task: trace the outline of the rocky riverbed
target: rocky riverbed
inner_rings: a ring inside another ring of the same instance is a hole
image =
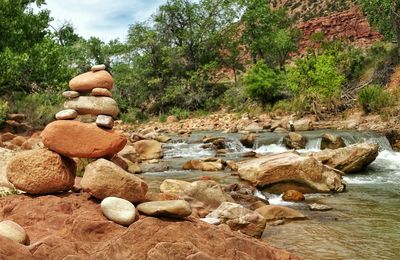
[[[276,124],[273,120],[267,125],[255,121],[218,131],[193,131],[184,127],[184,122],[169,121],[163,128],[153,125],[136,130],[116,123],[116,132],[128,141],[125,146],[117,149],[107,145],[107,138],[101,138],[101,150],[91,150],[90,146],[97,147],[95,142],[81,142],[86,138],[94,141],[105,133],[76,131],[73,136],[86,149],[83,153],[75,154],[79,150],[73,144],[57,145],[57,155],[39,132],[24,136],[7,132],[0,135],[2,141],[0,171],[0,178],[4,193],[18,193],[0,199],[0,233],[14,240],[3,238],[5,247],[0,247],[0,255],[7,259],[15,259],[15,253],[30,259],[57,258],[141,259],[295,259],[300,256],[309,259],[394,259],[397,255],[396,242],[400,236],[396,228],[400,220],[398,184],[400,180],[398,159],[400,155],[392,150],[390,142],[384,135],[370,132],[315,130],[315,123],[307,119]],[[52,139],[62,144],[64,131],[53,131]],[[106,154],[105,158],[96,158],[99,152]],[[181,124],[181,129],[173,129],[175,125]],[[274,247],[288,249],[292,254]],[[366,245],[361,250],[360,243]]]

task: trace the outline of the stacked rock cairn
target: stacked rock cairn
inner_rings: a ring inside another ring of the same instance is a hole
[[[91,68],[91,72],[89,72],[79,75],[71,80],[69,84],[70,91],[66,91],[62,94],[67,100],[64,104],[65,110],[58,112],[55,116],[57,120],[71,120],[75,119],[80,115],[88,115],[86,114],[97,116],[96,122],[97,126],[109,129],[112,129],[114,124],[114,119],[118,114],[119,110],[117,104],[114,99],[113,100],[111,90],[113,86],[113,80],[111,75],[105,70],[107,66],[103,65],[96,65]],[[88,92],[90,96],[86,95]]]

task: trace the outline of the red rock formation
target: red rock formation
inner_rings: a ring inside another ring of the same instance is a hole
[[[357,7],[343,12],[334,13],[328,16],[317,18],[304,22],[299,23],[297,27],[304,33],[300,42],[300,49],[302,50],[313,45],[310,40],[311,35],[317,32],[323,32],[327,39],[336,39],[345,38],[350,40],[355,45],[359,47],[366,47],[370,45],[374,42],[381,39],[382,37],[378,32],[371,27],[369,22]]]
[[[126,228],[109,221],[102,215],[99,204],[80,194],[64,194],[56,196],[31,197],[22,195],[5,197],[0,199],[0,219],[12,220],[24,227],[30,238],[30,246],[22,246],[8,239],[0,237],[0,259],[54,259],[204,259],[301,259],[283,250],[274,248],[261,241],[246,236],[238,232],[227,231],[192,218],[186,220],[160,219],[142,216],[138,221]]]

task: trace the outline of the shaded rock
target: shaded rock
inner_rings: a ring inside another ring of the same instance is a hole
[[[30,150],[34,149],[43,148],[44,146],[41,138],[38,138],[32,137],[28,139],[22,144],[21,148],[25,150]]]
[[[136,142],[132,145],[138,155],[140,159],[145,160],[157,159],[161,159],[163,156],[162,144],[157,141],[153,140],[143,140]]]
[[[340,172],[337,171],[324,165],[312,157],[303,157],[295,153],[289,152],[264,156],[239,163],[238,173],[241,178],[250,182],[259,187],[269,186],[281,183],[290,183],[308,188],[309,192],[342,192],[345,187]]]
[[[268,221],[272,221],[281,219],[298,220],[302,220],[306,219],[306,216],[302,214],[302,213],[296,210],[286,207],[282,206],[270,205],[266,205],[268,206],[261,207],[255,210],[255,211],[261,215]]]
[[[55,115],[55,118],[58,120],[72,120],[76,118],[77,118],[78,114],[76,110],[72,109],[66,109],[59,112]]]
[[[133,204],[127,200],[115,197],[108,197],[104,199],[103,199],[101,203],[101,209],[104,215],[109,219],[114,222],[118,224],[125,225],[129,225],[134,222],[136,215],[136,210]]]
[[[238,165],[235,161],[231,160],[227,160],[226,163],[227,166],[226,167],[233,171],[237,171],[238,169]]]
[[[254,145],[255,140],[256,136],[253,134],[245,134],[247,135],[242,135],[240,139],[240,141],[244,146],[248,148],[252,148]]]
[[[98,115],[96,120],[96,124],[97,126],[109,129],[112,129],[114,125],[114,120],[111,116],[105,115]]]
[[[303,136],[300,134],[293,132],[291,132],[283,138],[283,143],[287,148],[292,149],[304,149],[306,145],[307,141],[307,139]]]
[[[310,210],[315,211],[328,211],[334,209],[331,207],[326,205],[314,203],[309,205],[308,205]]]
[[[171,137],[163,135],[156,135],[154,139],[159,142],[164,143],[166,143],[171,140]]]
[[[90,158],[111,157],[123,149],[127,142],[127,139],[122,135],[114,131],[101,129],[95,125],[82,123],[77,121],[60,120],[48,124],[41,134],[43,138],[43,142],[46,147],[56,152],[69,157]]]
[[[80,93],[76,91],[66,91],[62,93],[62,96],[68,99],[71,99],[76,98],[80,96]]]
[[[288,201],[304,201],[305,199],[304,195],[300,192],[296,190],[287,190],[289,191],[285,191],[282,197],[283,200]]]
[[[216,259],[267,259],[292,260],[301,259],[283,250],[274,248],[262,241],[253,239],[237,232],[233,232],[213,226],[193,218],[186,220],[175,221],[142,216],[140,220],[136,221],[127,228],[116,224],[106,219],[101,212],[100,207],[97,203],[80,194],[67,194],[63,196],[42,196],[33,198],[22,195],[3,198],[0,202],[0,216],[17,221],[29,234],[32,244],[29,248],[0,237],[0,258],[11,259],[149,259],[197,259],[193,257],[200,254]]]
[[[25,230],[21,226],[14,222],[9,220],[5,220],[0,222],[0,236],[2,236],[10,239],[20,244],[25,244],[29,243],[29,239],[27,234]]]
[[[105,88],[94,88],[93,90],[92,88],[91,95],[94,96],[99,96],[108,97],[112,97],[112,95],[111,91]]]
[[[25,151],[19,153],[9,161],[7,168],[7,178],[16,188],[31,194],[44,194],[68,190],[73,187],[76,170],[76,165],[74,161],[46,149],[36,149],[38,150]]]
[[[79,114],[102,115],[109,115],[115,118],[119,112],[118,106],[115,100],[109,97],[82,96],[74,99],[67,100],[64,104],[64,108],[68,109],[72,109],[76,110]]]
[[[334,135],[327,133],[322,136],[321,145],[320,149],[322,150],[327,149],[335,149],[342,148],[346,146],[343,139],[339,136]]]
[[[91,71],[96,72],[94,71],[98,71],[105,70],[106,69],[106,65],[102,64],[98,65],[95,65],[91,67]]]
[[[22,146],[22,145],[26,140],[26,138],[22,136],[16,136],[16,137],[12,139],[10,143],[17,146]]]
[[[92,90],[94,88],[105,88],[111,90],[113,86],[113,81],[112,76],[106,71],[103,70],[95,72],[92,71],[81,74],[75,77],[69,82],[69,86],[71,90],[82,92],[88,92]]]
[[[9,132],[7,132],[0,135],[0,140],[3,142],[5,142],[13,140],[16,136],[16,135]]]
[[[180,180],[169,179],[165,179],[161,184],[160,187],[160,191],[164,193],[184,193],[185,189],[187,189],[191,184],[191,183],[186,181]]]
[[[82,189],[98,199],[103,199],[107,197],[113,196],[125,199],[131,202],[139,202],[144,201],[146,192],[147,192],[148,188],[147,184],[139,178],[125,171],[113,163],[104,159],[100,159],[91,163],[86,166],[85,172],[80,184],[81,184]]]
[[[127,145],[118,153],[118,157],[119,156],[128,160],[132,162],[136,162],[140,161],[139,155],[138,154],[135,148],[131,145]]]
[[[191,208],[188,202],[181,200],[167,200],[165,201],[157,201],[145,202],[138,205],[137,208],[139,211],[147,215],[152,216],[164,217],[183,218],[189,216],[192,212]]]
[[[8,120],[12,120],[17,122],[19,123],[23,123],[24,120],[26,120],[26,115],[24,114],[18,113],[14,113],[12,114],[8,114],[7,117]]]
[[[346,147],[333,150],[329,150],[329,149],[318,152],[307,153],[307,155],[316,159],[326,165],[346,173],[351,173],[358,172],[371,163],[375,160],[379,153],[379,144],[363,143],[361,144],[357,144],[351,145]]]
[[[169,168],[168,164],[164,162],[152,163],[148,162],[144,162],[140,164],[141,172],[145,173],[146,172],[163,172],[168,170]]]
[[[250,210],[238,204],[229,202],[223,202],[219,207],[207,215],[207,218],[217,218],[223,223],[227,224],[233,230],[240,230],[241,232],[250,236],[261,237],[262,234],[265,228],[266,220],[258,213]]]
[[[264,199],[262,199],[254,195],[254,194],[256,190],[255,188],[251,186],[245,187],[243,185],[237,184],[236,183],[227,186],[224,188],[225,192],[233,198],[235,202],[243,206],[252,210],[268,205],[269,205],[268,201]]]
[[[191,161],[187,161],[183,166],[183,170],[192,170],[211,171],[220,171],[224,169],[225,168],[224,164],[220,161],[213,161],[195,160],[189,160]]]

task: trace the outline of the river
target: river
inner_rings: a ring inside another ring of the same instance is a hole
[[[378,158],[362,172],[355,174],[348,174],[343,178],[347,184],[346,192],[338,194],[307,194],[305,202],[297,203],[286,202],[281,199],[279,193],[268,197],[270,204],[287,206],[298,210],[308,216],[308,220],[290,222],[279,226],[267,226],[262,238],[271,245],[289,250],[294,253],[312,259],[400,259],[400,153],[392,151],[387,139],[379,134],[364,132],[334,131],[324,131],[320,130],[300,133],[308,138],[306,149],[299,152],[314,151],[319,150],[322,134],[328,132],[342,137],[347,145],[364,142],[372,142],[380,144],[380,152]],[[242,154],[249,151],[255,151],[260,154],[277,153],[288,150],[282,145],[282,138],[285,134],[271,133],[260,133],[252,150],[242,146],[239,141],[240,134],[223,134],[219,132],[195,132],[188,139],[182,140],[178,137],[174,138],[172,142],[164,145],[164,161],[169,164],[170,170],[160,173],[146,173],[142,175],[150,185],[150,190],[157,191],[161,182],[166,178],[193,181],[197,180],[203,176],[209,176],[223,184],[228,184],[240,182],[237,176],[233,176],[229,171],[219,172],[184,171],[180,168],[186,160],[215,156],[215,151],[201,148],[201,140],[203,136],[224,136],[228,142],[228,153],[220,158],[240,160]],[[308,209],[307,205],[315,202],[331,206],[333,210],[325,212],[315,212]]]

